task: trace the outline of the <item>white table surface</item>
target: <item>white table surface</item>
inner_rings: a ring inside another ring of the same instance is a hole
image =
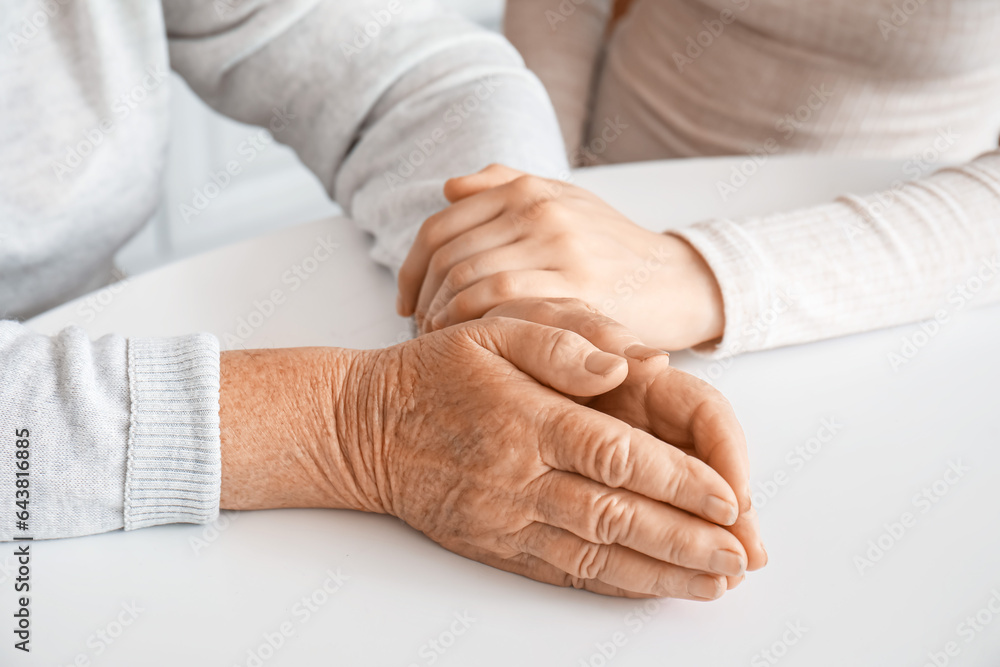
[[[958,311],[909,363],[894,371],[887,357],[919,329],[916,325],[735,358],[724,366],[677,353],[675,365],[711,379],[732,400],[749,436],[753,472],[770,564],[716,603],[665,601],[661,604],[612,599],[543,585],[453,555],[392,518],[340,511],[290,510],[225,514],[215,526],[172,526],[33,544],[33,651],[29,657],[11,649],[12,545],[0,546],[0,616],[4,617],[0,665],[215,666],[408,665],[751,665],[909,665],[962,665],[1000,665],[1000,391],[1000,308]],[[92,334],[169,335],[205,329],[223,337],[277,288],[286,300],[244,343],[247,347],[311,345],[384,346],[408,338],[408,323],[394,314],[394,282],[366,258],[369,241],[342,218],[292,228],[141,275],[117,292],[99,296],[100,313],[91,319],[78,301],[36,318],[31,325],[46,333],[76,321]],[[773,157],[727,204],[720,201],[715,185],[740,160],[722,159],[651,163],[583,171],[575,178],[636,220],[657,230],[718,214],[758,213],[827,200],[844,191],[866,192],[903,177],[901,163]],[[281,277],[328,237],[340,246],[296,291]],[[855,557],[865,557],[871,539],[890,548],[861,573]],[[794,452],[811,441],[815,452],[807,462]],[[911,525],[887,532],[908,511]],[[327,571],[348,578],[336,585]],[[313,612],[300,601],[313,595]],[[918,498],[926,487],[935,502]],[[279,648],[266,648],[267,634]]]

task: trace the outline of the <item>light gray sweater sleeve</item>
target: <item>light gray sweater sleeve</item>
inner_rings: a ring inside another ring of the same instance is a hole
[[[128,339],[109,335],[92,342],[79,327],[70,327],[53,337],[40,335],[13,321],[0,321],[0,357],[3,361],[0,404],[0,540],[7,541],[15,537],[60,538],[179,522],[207,522],[218,513],[220,478],[219,427],[219,355],[217,339],[206,334],[160,339]]]
[[[290,145],[350,216],[376,238],[373,257],[395,269],[401,264],[422,221],[447,204],[441,191],[445,179],[474,171],[497,161],[525,171],[564,178],[569,175],[556,117],[543,87],[506,40],[442,9],[431,0],[163,0],[171,64],[212,107],[236,119],[270,129],[277,141]]]

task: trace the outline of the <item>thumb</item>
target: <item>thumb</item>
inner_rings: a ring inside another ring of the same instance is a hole
[[[524,298],[505,302],[486,313],[483,317],[507,317],[526,320],[540,324],[569,330],[581,335],[601,350],[641,362],[657,357],[662,357],[663,362],[669,363],[669,354],[665,351],[645,345],[640,338],[625,326],[605,315],[582,300],[571,298]]]
[[[501,186],[526,174],[518,170],[500,164],[494,163],[475,173],[468,175],[447,180],[444,186],[444,195],[451,204],[488,189]]]
[[[498,317],[475,322],[468,328],[479,333],[477,342],[483,347],[500,356],[537,381],[567,395],[588,397],[605,393],[620,385],[628,375],[628,363],[619,356],[602,351],[575,332],[516,319]]]

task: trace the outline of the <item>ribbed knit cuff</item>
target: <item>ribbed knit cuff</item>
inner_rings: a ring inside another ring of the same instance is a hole
[[[154,339],[132,338],[128,344],[128,377],[131,406],[125,489],[124,522],[126,530],[171,523],[206,523],[218,517],[221,479],[219,412],[219,343],[213,335],[196,334],[174,338]]]
[[[760,348],[762,341],[754,341],[747,334],[750,323],[757,321],[767,304],[771,302],[772,287],[767,280],[772,271],[763,266],[763,253],[757,251],[751,238],[735,223],[723,218],[696,223],[687,227],[669,232],[687,241],[700,253],[715,275],[722,294],[725,323],[721,340],[696,346],[693,350],[701,355],[713,358],[726,357]]]

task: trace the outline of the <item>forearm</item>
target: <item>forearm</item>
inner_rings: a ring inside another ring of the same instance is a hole
[[[374,259],[396,268],[401,263],[422,220],[448,204],[440,192],[445,179],[474,171],[492,162],[503,162],[534,172],[555,175],[567,169],[555,115],[541,84],[524,66],[516,51],[502,38],[445,11],[432,0],[406,0],[392,13],[384,0],[286,0],[246,0],[219,15],[212,0],[166,0],[164,6],[172,66],[217,110],[244,122],[269,127],[278,141],[291,145],[332,195],[359,224],[375,235]],[[355,42],[372,21],[378,27],[377,36]]]
[[[706,351],[731,354],[798,343],[944,316],[974,303],[988,303],[1000,299],[1000,280],[995,280],[1000,244],[1000,154],[994,151],[963,167],[944,170],[924,179],[908,183],[897,182],[890,190],[865,197],[845,196],[832,203],[791,212],[738,220],[710,220],[676,231],[703,254],[719,282],[724,301],[725,329],[720,347]]]
[[[373,368],[378,352],[327,348],[289,348],[223,352],[220,359],[220,424],[222,467],[221,508],[242,510],[290,507],[319,507],[382,511],[374,478],[365,471],[379,443],[368,416],[373,413]]]

